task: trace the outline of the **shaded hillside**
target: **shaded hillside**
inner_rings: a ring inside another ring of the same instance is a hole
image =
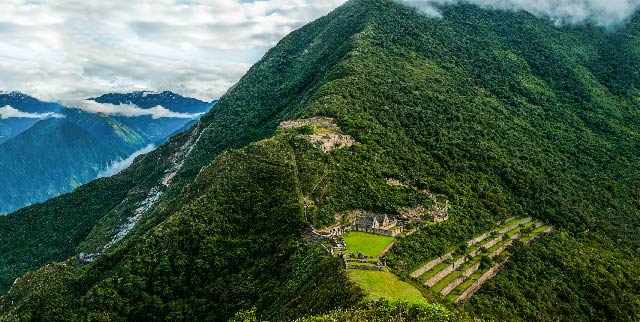
[[[116,147],[108,145],[90,133],[64,119],[48,119],[41,121],[23,133],[0,146],[0,168],[5,169],[0,176],[0,184],[3,188],[0,192],[0,214],[9,211],[16,205],[22,205],[42,201],[74,189],[82,184],[92,180],[106,165],[106,160],[113,160],[126,153]]]
[[[42,114],[47,113],[59,113],[63,108],[61,105],[49,102],[43,102],[27,95],[17,92],[0,92],[0,108],[8,106],[23,112],[28,113]],[[37,118],[6,118],[0,119],[0,144],[1,144],[18,135],[37,123],[41,119]]]
[[[433,19],[395,2],[380,0],[352,0],[332,13],[286,37],[246,74],[195,127],[173,138],[156,151],[142,157],[126,172],[87,187],[83,194],[94,193],[114,182],[130,180],[126,199],[114,194],[96,197],[96,204],[111,205],[92,213],[87,227],[69,227],[87,234],[84,241],[75,240],[47,258],[29,258],[17,250],[28,248],[27,239],[6,246],[8,263],[22,262],[11,277],[53,261],[66,262],[48,266],[20,279],[0,301],[0,317],[61,320],[109,318],[115,320],[227,320],[237,314],[255,315],[257,319],[286,320],[302,317],[386,316],[375,308],[349,310],[362,296],[346,278],[340,260],[323,256],[322,250],[301,242],[307,225],[328,226],[341,214],[359,209],[389,214],[430,202],[423,189],[452,202],[447,223],[422,227],[411,236],[400,238],[386,258],[393,271],[409,281],[409,274],[429,260],[509,217],[530,215],[552,224],[558,230],[527,248],[516,245],[509,264],[476,295],[457,307],[478,316],[513,321],[547,321],[632,320],[640,313],[639,214],[639,122],[636,73],[620,67],[637,65],[637,21],[615,32],[593,27],[560,28],[523,12],[490,11],[464,5],[443,7],[443,19]],[[333,118],[341,130],[356,142],[332,151],[320,150],[309,139],[310,127],[275,130],[281,121],[321,116]],[[439,305],[430,308],[439,314],[419,313],[437,321],[456,306],[422,288]],[[0,229],[22,231],[25,226],[12,216],[0,222]],[[60,219],[51,219],[58,228],[79,215],[60,207]],[[34,206],[21,212],[25,219],[37,220],[45,214]],[[56,231],[39,227],[41,238],[54,238]],[[75,193],[50,202],[54,205],[81,196]],[[611,55],[611,42],[627,55]],[[382,308],[391,316],[404,307]],[[619,78],[606,78],[607,71],[617,71]],[[389,178],[406,185],[389,185]]]
[[[41,244],[39,250],[31,252],[28,241],[30,233],[27,225],[39,221],[43,215],[43,207],[54,207],[59,210],[59,216],[48,217],[48,224],[39,226],[37,232],[44,241],[48,238],[55,239],[66,229],[82,232],[87,239],[86,228],[98,224],[96,232],[113,230],[113,222],[125,216],[130,216],[137,202],[141,201],[140,191],[146,191],[161,183],[168,170],[177,172],[169,187],[161,189],[166,193],[139,225],[140,232],[163,220],[175,207],[161,213],[173,198],[178,197],[185,185],[193,181],[200,168],[210,163],[215,156],[226,150],[241,147],[249,142],[259,140],[273,134],[280,119],[274,118],[274,110],[292,109],[298,105],[298,101],[280,101],[289,93],[306,90],[305,86],[317,77],[316,68],[326,62],[322,69],[326,70],[351,48],[351,44],[345,42],[352,33],[343,30],[344,23],[333,23],[329,29],[324,24],[334,21],[335,17],[322,19],[314,24],[313,35],[300,30],[282,42],[290,42],[301,48],[296,55],[303,55],[303,48],[315,39],[324,44],[304,61],[287,56],[288,46],[274,48],[263,63],[252,68],[264,70],[260,73],[270,73],[270,65],[282,60],[282,66],[279,70],[277,78],[267,83],[256,82],[260,76],[253,72],[244,77],[236,87],[243,88],[256,88],[260,90],[244,90],[232,89],[202,121],[188,131],[178,135],[156,150],[142,157],[128,169],[114,177],[100,180],[101,185],[92,183],[80,191],[62,196],[37,206],[26,208],[15,214],[0,218],[0,237],[18,233],[21,238],[3,240],[5,247],[2,258],[8,263],[2,286],[5,290],[15,278],[23,274],[29,269],[36,269],[46,263],[65,260],[74,253],[80,241],[60,245]],[[63,210],[82,196],[92,196],[97,204],[113,205],[97,210]],[[354,12],[336,12],[350,21],[352,31],[361,29],[366,11],[362,10]],[[82,229],[70,225],[74,218],[82,217],[84,213],[90,213],[86,227]],[[127,183],[117,186],[124,190],[113,190],[119,193],[107,193],[110,181]],[[105,244],[103,234],[97,233],[95,244]],[[270,99],[260,99],[255,95],[266,96]],[[280,82],[289,77],[292,82]],[[38,256],[41,252],[51,256]],[[286,62],[297,63],[291,66]],[[341,48],[339,53],[334,48]],[[24,249],[30,250],[26,255]],[[120,208],[128,210],[120,212]]]
[[[186,97],[169,91],[158,92],[140,91],[126,94],[120,93],[113,93],[107,94],[91,99],[99,103],[108,103],[116,105],[125,104],[132,104],[144,109],[149,109],[158,106],[162,106],[172,111],[179,113],[205,113],[209,111],[212,106],[216,104],[218,100],[210,102],[206,102],[193,98]]]
[[[177,111],[193,111],[193,117],[166,117],[154,118],[150,116],[129,117],[99,113],[92,113],[73,108],[65,108],[56,103],[43,102],[22,93],[13,92],[0,94],[0,108],[3,103],[20,112],[38,114],[29,117],[13,117],[0,120],[0,143],[6,138],[12,138],[12,143],[0,144],[0,151],[6,152],[3,157],[4,172],[0,173],[0,182],[11,183],[16,182],[0,192],[0,214],[10,213],[25,206],[71,191],[78,186],[96,178],[98,173],[108,173],[108,168],[151,144],[164,141],[179,130],[185,130],[185,126],[194,124],[202,111],[210,108],[215,102],[209,103],[167,92],[139,97],[138,103],[163,104]],[[66,142],[69,138],[63,133],[47,127],[36,127],[36,122],[57,123],[53,120],[47,119],[46,113],[56,113],[57,119],[61,118],[83,130],[95,144],[72,146],[63,144],[57,145],[58,141]],[[120,98],[142,96],[141,92],[131,94],[107,94]],[[93,155],[100,148],[98,155]]]

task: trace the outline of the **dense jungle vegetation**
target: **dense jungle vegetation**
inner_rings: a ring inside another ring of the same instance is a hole
[[[26,319],[41,320],[206,320],[251,319],[323,321],[351,316],[383,320],[393,315],[424,317],[425,321],[442,319],[465,320],[467,314],[483,318],[514,321],[580,321],[603,320],[632,321],[640,316],[640,175],[637,165],[640,161],[640,52],[638,16],[613,31],[594,26],[560,27],[524,12],[490,11],[468,5],[442,6],[443,18],[431,18],[396,2],[377,0],[352,0],[329,15],[287,36],[246,74],[196,127],[176,137],[117,177],[100,181],[77,192],[8,217],[0,229],[26,230],[18,215],[37,221],[44,217],[60,226],[84,213],[64,204],[123,181],[123,193],[96,196],[95,218],[106,216],[128,191],[157,185],[173,154],[195,132],[200,138],[160,202],[126,238],[91,264],[79,265],[73,256],[80,241],[68,242],[59,253],[39,259],[24,240],[1,246],[11,262],[23,263],[3,276],[3,283],[50,262],[59,261],[22,277],[0,301],[0,320]],[[307,228],[301,198],[310,200],[308,219],[316,226],[332,225],[336,215],[357,209],[396,214],[400,207],[430,203],[426,195],[407,187],[387,185],[388,177],[436,193],[453,204],[448,223],[429,226],[398,241],[386,259],[394,272],[404,278],[429,259],[489,228],[498,220],[513,216],[530,215],[554,225],[558,231],[527,247],[515,247],[510,263],[476,295],[457,307],[434,295],[435,307],[409,308],[404,303],[354,308],[363,295],[348,279],[339,261],[300,241]],[[276,129],[281,121],[316,116],[331,117],[358,142],[354,146],[323,154],[295,130]],[[35,225],[32,231],[46,240],[59,232]],[[80,227],[65,226],[85,237],[97,218]],[[59,205],[57,217],[45,216],[44,208]]]

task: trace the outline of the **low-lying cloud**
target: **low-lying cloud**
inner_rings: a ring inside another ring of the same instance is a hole
[[[136,157],[151,152],[156,148],[153,144],[149,144],[149,145],[135,152],[131,155],[125,159],[113,162],[103,171],[98,174],[98,178],[109,177],[115,175],[128,168],[132,164]]]
[[[7,105],[0,108],[0,119],[7,120],[5,119],[16,118],[38,119],[55,118],[64,118],[65,116],[61,114],[52,112],[44,113],[30,113],[21,111],[12,107],[12,106]]]
[[[92,100],[84,100],[82,101],[69,102],[67,106],[71,106],[87,112],[96,113],[103,113],[108,115],[112,115],[130,117],[151,116],[153,119],[166,118],[196,119],[205,113],[182,113],[174,112],[160,105],[146,109],[141,108],[133,104],[123,104],[117,105],[105,103],[99,103]]]
[[[477,5],[484,8],[492,9],[518,11],[523,10],[541,18],[548,18],[558,25],[574,25],[578,24],[591,23],[602,26],[613,26],[621,24],[631,17],[640,6],[640,0],[405,0],[404,2],[420,9],[429,16],[436,17],[440,17],[441,13],[437,7],[443,5],[461,3],[465,3]]]

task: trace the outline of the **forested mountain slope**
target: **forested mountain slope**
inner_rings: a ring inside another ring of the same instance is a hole
[[[126,110],[120,114],[110,115],[85,111],[78,108],[66,108],[56,103],[44,102],[21,93],[0,93],[0,107],[7,106],[22,113],[32,114],[0,119],[0,165],[4,171],[0,173],[0,180],[5,188],[0,190],[0,214],[10,213],[28,205],[43,201],[70,191],[102,175],[109,174],[111,166],[125,159],[141,149],[148,149],[158,142],[163,141],[198,119],[204,112],[209,110],[216,102],[207,102],[185,97],[169,92],[157,93],[136,92],[127,94],[108,94],[95,99],[113,104],[139,104],[146,109],[162,106],[169,113],[188,113],[183,115],[167,115],[156,117],[149,115],[138,116],[125,114]],[[55,124],[65,124],[76,127],[76,134],[71,131],[61,131]],[[80,144],[78,138],[69,135],[85,137],[84,144]]]
[[[246,74],[195,127],[173,138],[157,150],[138,159],[131,168],[114,177],[94,182],[78,191],[0,220],[1,261],[5,284],[28,270],[59,261],[20,278],[0,301],[0,319],[87,320],[225,320],[255,307],[257,319],[284,320],[326,314],[326,318],[393,315],[394,310],[347,311],[363,298],[359,290],[348,281],[340,261],[301,241],[309,224],[327,227],[337,215],[357,209],[394,214],[401,208],[428,203],[427,197],[409,186],[433,192],[451,201],[450,221],[426,227],[398,241],[386,259],[394,272],[406,278],[426,261],[508,217],[530,215],[555,225],[557,231],[527,248],[516,245],[509,264],[476,295],[457,307],[473,316],[514,321],[634,320],[640,313],[640,249],[639,138],[638,17],[614,31],[592,26],[560,27],[524,12],[490,11],[467,5],[443,6],[443,18],[429,18],[405,5],[383,0],[352,0],[332,13],[286,37]],[[276,129],[281,121],[322,116],[333,118],[343,132],[355,138],[355,144],[325,153],[306,139],[308,129]],[[40,240],[58,240],[61,230],[75,235],[71,242],[31,245],[25,227],[46,220],[47,225],[35,225]],[[86,195],[100,207],[85,213],[71,206]],[[428,319],[464,320],[467,313],[437,313]],[[456,306],[431,293],[433,299],[454,312]],[[20,241],[2,240],[8,232],[19,232]],[[389,186],[388,179],[404,182],[408,186]],[[58,209],[55,217],[47,209]],[[82,218],[82,226],[72,220]]]
[[[27,113],[37,114],[54,113],[60,112],[63,108],[61,105],[50,102],[43,102],[27,95],[17,92],[4,92],[0,91],[0,108],[4,108],[8,107]],[[1,144],[18,135],[37,123],[41,119],[37,118],[22,118],[4,117],[0,119],[0,144]]]
[[[89,132],[71,123],[66,119],[51,119],[42,120],[16,137],[0,145],[0,167],[3,171],[0,175],[0,185],[4,188],[0,192],[0,213],[5,213],[24,205],[42,201],[71,190],[97,177],[98,173],[106,168],[108,160],[116,160],[130,152],[125,148],[100,139]]]

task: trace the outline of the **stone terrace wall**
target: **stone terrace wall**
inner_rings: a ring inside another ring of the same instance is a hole
[[[489,258],[493,258],[499,255],[507,248],[513,244],[513,240],[510,240],[495,250],[490,254],[488,256]]]
[[[473,265],[467,269],[463,272],[462,272],[461,276],[455,279],[445,287],[441,290],[441,294],[445,295],[446,296],[447,295],[466,280],[468,278],[476,272],[479,268],[481,263],[479,262]]]
[[[463,276],[467,277],[467,278],[475,273],[479,268],[481,264],[480,262],[477,262],[462,273]]]
[[[382,266],[376,266],[358,265],[350,265],[346,268],[348,269],[363,270],[380,271],[384,270]]]
[[[503,240],[502,236],[499,236],[497,237],[483,245],[482,247],[488,249],[492,247]]]
[[[449,259],[452,258],[452,253],[448,253],[444,255],[433,260],[429,262],[413,273],[412,272],[411,277],[416,278],[422,275],[436,266]]]
[[[503,234],[521,225],[523,225],[531,221],[532,221],[532,219],[531,217],[527,217],[527,218],[520,220],[513,224],[508,227],[504,228],[500,230],[499,231],[500,234]]]
[[[424,284],[430,286],[428,287],[432,287],[445,277],[454,271],[468,261],[468,258],[465,256],[455,261],[453,264],[448,266],[430,278],[426,283]]]
[[[447,295],[452,291],[458,286],[464,282],[466,278],[463,276],[459,276],[461,277],[458,277],[452,281],[440,291],[441,294],[445,296]]]
[[[502,266],[506,263],[507,259],[501,263],[497,264],[492,267],[479,278],[468,288],[459,295],[454,302],[458,302],[463,300],[471,296],[480,289],[481,286],[488,280],[494,277]]]
[[[488,237],[489,237],[490,233],[488,232],[486,233],[484,233],[484,234],[473,239],[468,242],[467,243],[467,247],[470,247],[484,240]]]
[[[396,240],[394,240],[382,251],[378,257],[378,258],[382,258],[388,251],[390,251],[395,244]]]

